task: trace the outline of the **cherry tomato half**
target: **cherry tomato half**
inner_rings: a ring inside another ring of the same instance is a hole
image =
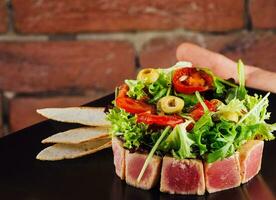
[[[190,114],[191,117],[196,121],[197,121],[201,118],[204,113],[204,109],[200,103],[197,103],[194,107],[191,113]],[[214,110],[215,112],[217,107],[215,102],[211,102],[207,100],[204,100],[204,102],[210,111],[214,112]]]
[[[175,90],[180,93],[189,94],[195,93],[197,91],[202,92],[211,89],[213,84],[213,80],[211,76],[205,72],[201,70],[197,70],[196,68],[183,68],[176,70],[173,75],[173,85]]]
[[[155,111],[154,107],[141,101],[137,100],[127,97],[118,97],[120,98],[116,98],[116,106],[123,109],[127,112],[131,113],[132,114],[136,114],[145,112],[149,111],[150,113],[154,113]]]
[[[184,122],[183,118],[180,117],[175,115],[176,116],[161,116],[148,113],[141,113],[137,115],[137,122],[140,123],[144,123],[149,125],[156,124],[154,125],[164,126],[168,126],[175,127],[176,125]]]
[[[118,95],[115,101],[116,102],[116,106],[123,109],[127,112],[131,113],[132,114],[136,114],[145,112],[149,112],[151,113],[155,112],[155,111],[154,107],[140,100],[136,100],[131,98],[127,96],[127,93],[129,89],[127,85],[125,84],[123,84],[120,88],[118,94]]]

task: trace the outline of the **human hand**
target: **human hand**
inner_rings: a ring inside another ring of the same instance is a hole
[[[176,52],[176,56],[179,61],[188,61],[192,62],[194,66],[203,67],[207,67],[211,69],[215,74],[225,79],[234,78],[236,82],[238,82],[237,71],[237,63],[226,57],[220,54],[213,52],[190,43],[183,43],[178,47]],[[254,88],[269,91],[276,93],[276,73],[270,72],[253,66],[245,65],[246,81],[246,86]]]

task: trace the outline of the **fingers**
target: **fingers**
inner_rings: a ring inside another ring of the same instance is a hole
[[[237,83],[238,81],[237,65],[235,62],[220,54],[213,52],[190,43],[182,43],[177,49],[176,56],[179,61],[188,61],[192,62],[194,66],[199,67],[207,67],[211,69],[216,75],[221,77],[224,79],[234,78]],[[272,91],[272,92],[276,93],[276,73],[269,72],[255,67],[246,65],[245,70],[246,82],[247,86],[268,91]]]
[[[190,43],[183,43],[177,48],[176,55],[176,56],[178,60],[183,60],[192,62],[194,66],[203,67],[207,67],[211,69],[217,75],[225,79],[232,78],[238,79],[237,78],[232,76],[237,74],[236,63],[222,55],[213,52]]]

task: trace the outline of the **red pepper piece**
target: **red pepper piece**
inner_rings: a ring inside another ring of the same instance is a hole
[[[175,71],[173,77],[173,85],[175,90],[180,93],[189,94],[195,93],[197,91],[202,92],[211,89],[213,85],[213,80],[211,76],[205,72],[201,70],[197,70],[196,68],[182,68]]]
[[[140,123],[144,123],[149,125],[156,124],[154,125],[164,126],[168,126],[175,127],[176,125],[184,122],[184,119],[180,117],[175,115],[171,116],[161,116],[148,113],[141,113],[137,115],[137,122]]]

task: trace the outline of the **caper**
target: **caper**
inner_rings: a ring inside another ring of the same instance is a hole
[[[168,114],[177,113],[181,111],[184,107],[184,101],[180,98],[173,96],[166,96],[162,98],[161,98],[158,103],[162,111]]]
[[[238,122],[239,120],[239,116],[236,112],[226,111],[228,112],[224,112],[220,113],[220,116],[224,119],[228,121]]]
[[[142,70],[138,73],[137,77],[137,81],[138,80],[145,82],[143,83],[150,84],[154,82],[157,81],[158,77],[159,79],[159,74],[157,70],[155,69],[149,68],[147,68]]]

